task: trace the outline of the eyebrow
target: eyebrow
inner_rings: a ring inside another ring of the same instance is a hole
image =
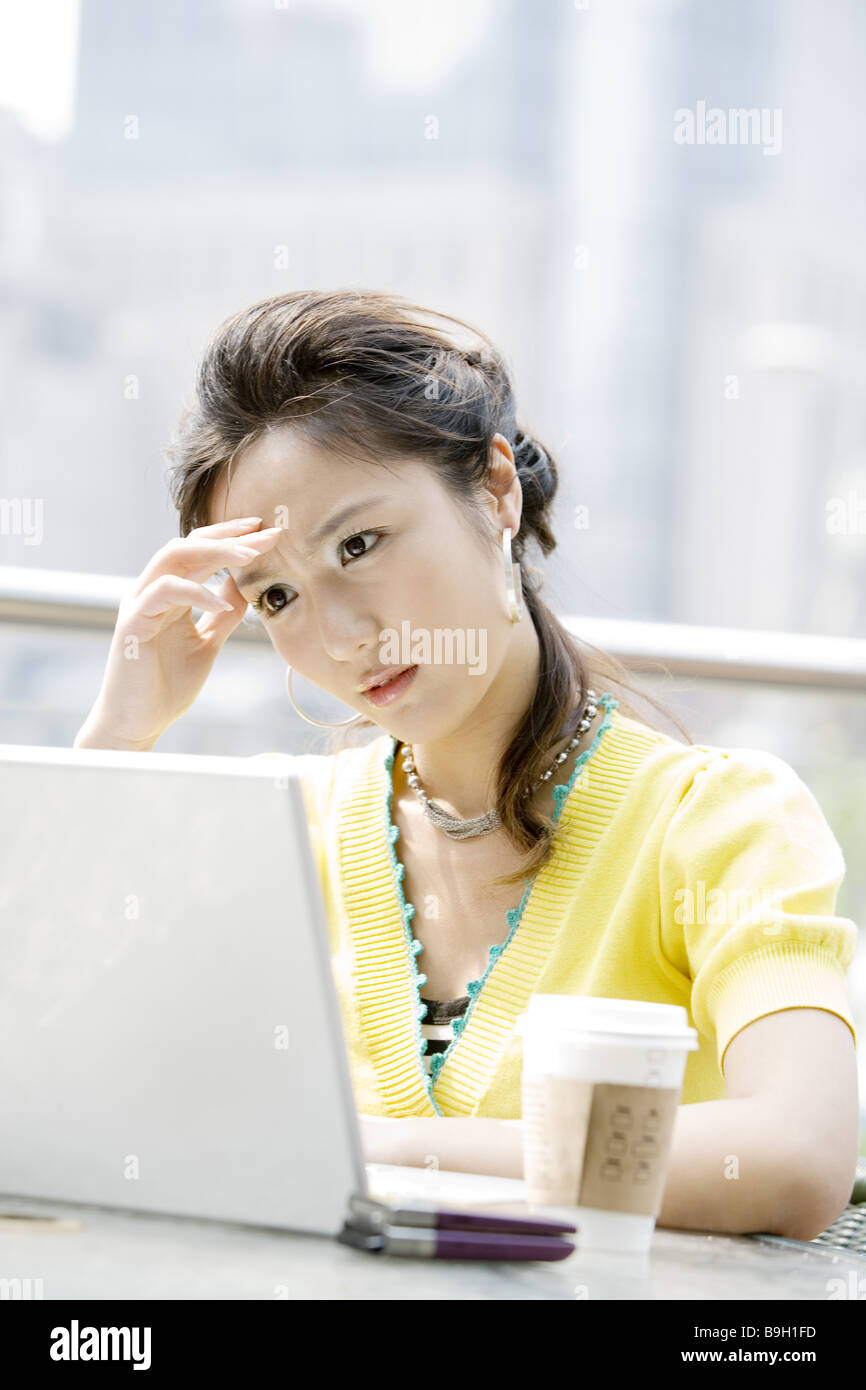
[[[334,512],[329,518],[314,529],[310,535],[310,552],[314,549],[321,541],[337,530],[353,515],[368,508],[392,500],[387,494],[378,494],[359,501],[354,501]],[[249,569],[244,569],[237,587],[240,591],[276,572],[270,565],[259,565]]]

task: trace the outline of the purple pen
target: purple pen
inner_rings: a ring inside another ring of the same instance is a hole
[[[402,1200],[399,1205],[356,1194],[349,1198],[353,1221],[372,1231],[380,1230],[386,1225],[455,1232],[466,1231],[549,1236],[576,1233],[576,1226],[553,1218],[510,1216],[443,1208],[422,1200]]]
[[[488,1232],[424,1229],[417,1227],[398,1227],[389,1225],[383,1230],[384,1244],[382,1248],[384,1254],[419,1258],[553,1261],[565,1259],[574,1252],[575,1245],[559,1236],[547,1236]]]

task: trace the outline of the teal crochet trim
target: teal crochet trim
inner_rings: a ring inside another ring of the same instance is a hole
[[[416,1013],[416,1033],[419,1043],[419,1058],[429,1097],[438,1114],[442,1114],[432,1090],[440,1072],[465,1028],[481,990],[497,960],[506,949],[518,927],[527,901],[532,891],[533,881],[525,880],[526,886],[519,906],[506,912],[505,916],[510,930],[506,942],[489,947],[489,962],[482,979],[470,981],[466,986],[470,1001],[463,1016],[454,1019],[452,1024],[453,1038],[446,1049],[432,1057],[429,1075],[422,1060],[427,1048],[427,1040],[421,1036],[420,1021],[426,1016],[427,1006],[420,1000],[420,986],[428,977],[417,970],[417,957],[423,949],[422,943],[413,937],[409,923],[415,912],[414,906],[406,901],[402,886],[406,867],[397,860],[394,845],[399,836],[399,829],[392,821],[393,788],[393,765],[398,740],[392,736],[391,749],[384,762],[389,775],[389,787],[386,799],[389,847],[398,890],[418,1001]],[[598,704],[605,711],[605,717],[590,747],[579,756],[567,782],[554,785],[552,789],[555,804],[552,819],[554,824],[558,823],[565,802],[580,772],[597,748],[605,731],[611,726],[610,711],[618,707],[618,703],[608,692],[600,697]]]

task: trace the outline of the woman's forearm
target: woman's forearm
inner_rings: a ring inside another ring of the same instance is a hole
[[[434,1171],[441,1169],[517,1178],[523,1178],[523,1142],[522,1121],[483,1117],[413,1117],[380,1121],[361,1115],[366,1161],[422,1167]]]
[[[760,1231],[803,1239],[812,1239],[810,1211],[798,1205],[793,1193],[801,1190],[790,1162],[783,1161],[784,1139],[781,1118],[756,1097],[683,1104],[677,1109],[657,1226],[734,1234]],[[379,1122],[373,1130],[374,1140],[367,1142],[368,1161],[523,1178],[523,1121],[482,1117],[412,1117]]]
[[[661,1206],[657,1219],[657,1226],[744,1234],[758,1231],[798,1239],[812,1239],[810,1210],[797,1195],[805,1190],[792,1159],[785,1157],[785,1121],[763,1098],[748,1097],[682,1104],[677,1110]]]

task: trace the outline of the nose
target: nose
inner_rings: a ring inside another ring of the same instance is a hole
[[[344,600],[335,599],[329,602],[320,600],[315,606],[315,615],[321,648],[334,661],[351,665],[354,669],[363,664],[374,664],[375,652],[379,642],[379,629],[368,614],[362,614],[346,604]]]

